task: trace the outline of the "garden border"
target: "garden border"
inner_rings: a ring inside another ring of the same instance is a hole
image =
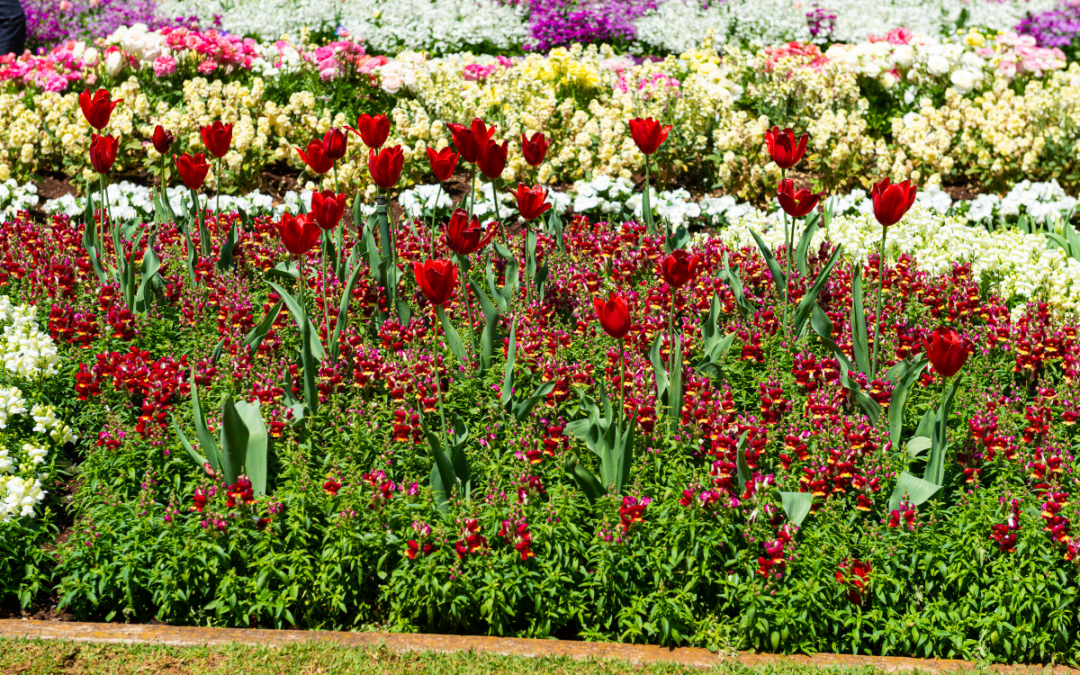
[[[730,658],[745,666],[870,667],[883,672],[914,672],[939,673],[982,670],[1009,675],[1044,673],[1056,675],[1080,675],[1080,670],[1066,666],[1008,665],[982,666],[971,661],[901,657],[863,656],[835,654],[786,655],[740,652],[733,658],[698,648],[664,648],[655,646],[553,640],[422,634],[256,629],[239,629],[137,624],[117,624],[8,619],[0,621],[0,638],[20,638],[98,643],[160,645],[187,647],[233,644],[278,647],[290,644],[329,641],[348,647],[384,647],[398,653],[428,651],[445,653],[473,651],[496,655],[526,657],[568,657],[576,660],[597,659],[616,659],[636,665],[668,663],[698,668],[711,668]]]

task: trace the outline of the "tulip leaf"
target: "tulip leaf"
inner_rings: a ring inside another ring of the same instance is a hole
[[[526,229],[526,267],[525,271],[527,280],[536,278],[537,266],[536,252],[538,241],[537,233],[531,229]]]
[[[832,323],[827,314],[814,303],[812,307],[812,312],[810,322],[812,328],[840,364],[841,383],[847,389],[852,392],[856,400],[873,424],[876,425],[880,415],[880,406],[862,390],[858,382],[850,377],[853,367],[847,356],[831,337]]]
[[[195,372],[192,368],[190,386],[193,414],[193,419],[200,448],[205,455],[214,471],[220,475],[223,470],[223,464],[217,440],[212,432],[208,428],[205,415],[202,409],[195,380]]]
[[[372,228],[365,228],[363,234],[363,240],[365,243],[368,260],[369,270],[372,276],[373,280],[385,288],[386,286],[384,275],[380,275],[383,259],[378,248],[373,235]]]
[[[223,271],[233,267],[233,251],[237,243],[236,223],[231,223],[226,237],[219,249],[218,269]]]
[[[721,308],[721,302],[718,294],[714,292],[711,299],[709,315],[707,319],[702,323],[701,330],[703,342],[703,354],[709,355],[719,339],[718,321]]]
[[[561,217],[557,215],[554,209],[550,209],[547,223],[549,236],[554,237],[558,251],[565,255],[566,251],[564,237],[564,225]]]
[[[250,347],[252,352],[256,352],[275,322],[284,303],[284,300],[280,300],[270,308],[260,324],[247,333],[241,345]]]
[[[795,310],[793,317],[794,335],[800,335],[805,327],[807,319],[818,311],[816,300],[836,265],[839,261],[842,253],[842,247],[838,246],[823,269],[819,273],[811,287],[803,296]]]
[[[243,232],[249,233],[253,231],[253,225],[251,217],[244,209],[237,207],[237,211],[239,215],[241,228]]]
[[[183,432],[174,418],[173,421],[173,427],[176,434],[185,450],[191,458],[198,466],[202,467],[209,463],[207,459],[195,451],[188,438]]]
[[[307,343],[314,359],[320,362],[326,359],[326,354],[318,337],[318,332],[313,328],[305,310],[291,293],[279,285],[271,281],[265,282],[275,291],[285,304],[286,309],[293,318],[298,328],[303,332],[306,324],[310,329],[305,335],[304,339]]]
[[[434,433],[424,423],[424,431],[434,463],[431,479],[431,485],[440,509],[445,510],[453,487],[456,481],[454,469],[450,458],[442,448],[438,435]]]
[[[677,432],[682,423],[683,392],[682,379],[683,362],[682,343],[680,336],[675,336],[672,351],[670,382],[670,388],[668,394],[671,423],[673,433]]]
[[[815,211],[804,219],[804,228],[795,251],[795,261],[800,274],[804,277],[808,275],[808,269],[809,263],[808,258],[809,248],[813,237],[819,228],[819,224],[821,220],[821,214]]]
[[[616,492],[621,495],[625,487],[629,482],[630,473],[634,460],[637,423],[636,425],[636,412],[629,417],[624,429],[617,429],[616,440],[616,449],[617,465],[614,472]]]
[[[889,433],[890,440],[897,445],[901,437],[903,422],[903,413],[911,388],[917,381],[928,363],[923,354],[919,354],[912,362],[901,362],[907,364],[900,375],[899,381],[895,383],[888,411]]]
[[[728,255],[726,252],[723,259],[724,265],[718,276],[726,282],[735,298],[740,314],[745,319],[757,310],[755,306],[746,296],[740,279],[738,266],[733,268],[729,266]]]
[[[915,459],[923,452],[932,447],[933,443],[932,439],[928,437],[916,436],[908,441],[906,447],[906,451],[910,458]]]
[[[789,521],[797,527],[801,526],[806,517],[809,513],[813,503],[813,494],[805,492],[780,492],[782,503],[782,507]]]
[[[398,298],[395,302],[397,314],[399,321],[402,326],[408,326],[411,322],[413,314],[413,309],[405,300]]]
[[[512,401],[513,377],[513,371],[515,359],[516,345],[516,322],[512,322],[509,339],[504,378],[501,393],[501,403],[506,406]]]
[[[436,312],[442,325],[445,337],[448,344],[458,361],[463,364],[468,362],[468,356],[463,342],[455,327],[446,314],[442,306],[436,306]]]
[[[751,479],[751,473],[745,455],[746,441],[747,431],[743,431],[737,443],[737,454],[736,458],[737,478],[741,494],[744,493],[747,485]]]
[[[947,423],[951,411],[952,403],[960,378],[954,378],[950,388],[938,410],[937,416],[934,422],[931,451],[924,474],[926,480],[937,485],[944,485],[944,466],[947,447]]]
[[[537,297],[542,304],[544,300],[546,284],[549,274],[549,265],[545,262],[539,269],[534,280],[534,286],[537,293]]]
[[[492,241],[495,252],[506,261],[514,260],[517,258],[512,251],[498,241]]]
[[[150,304],[150,298],[153,293],[154,284],[161,266],[160,261],[155,253],[151,243],[144,252],[142,263],[142,278],[135,299],[135,306],[136,310],[144,313],[148,311]]]
[[[233,404],[231,399],[227,399],[224,419],[227,437],[230,436],[229,427],[230,421],[229,406],[232,406],[232,422],[236,427],[233,437],[234,441],[243,442],[243,449],[241,453],[243,458],[242,467],[252,484],[254,495],[259,496],[266,495],[269,461],[269,438],[259,403],[252,403],[242,400]]]
[[[873,376],[871,372],[871,366],[866,319],[863,304],[863,294],[861,278],[861,266],[857,265],[854,270],[851,289],[852,299],[851,319],[852,329],[853,350],[857,369],[869,378]],[[875,340],[880,340],[880,336],[875,336]]]
[[[680,225],[671,232],[667,237],[667,252],[670,253],[678,249],[684,248],[689,241],[690,235],[686,228]]]
[[[358,280],[360,271],[360,264],[355,264],[343,291],[339,305],[332,337],[329,346],[331,358],[336,361],[340,355],[340,336],[348,324],[348,310],[353,291]],[[408,322],[402,325],[408,325]]]
[[[919,478],[903,470],[899,476],[893,492],[890,498],[888,508],[889,512],[897,510],[902,499],[906,494],[911,504],[915,506],[921,505],[931,498],[941,489],[940,485]]]
[[[362,224],[364,221],[362,209],[362,202],[358,193],[354,197],[352,207],[352,223],[354,230],[356,230],[358,234],[363,228]]]
[[[299,271],[295,262],[290,260],[280,262],[274,267],[265,271],[264,277],[281,279],[287,281],[296,281],[299,277]]]
[[[589,470],[579,464],[577,456],[573,453],[567,453],[564,463],[564,469],[578,485],[590,503],[594,503],[607,494],[606,490]]]
[[[470,280],[469,284],[480,303],[485,319],[485,323],[481,337],[480,354],[480,364],[482,369],[490,368],[493,354],[494,336],[499,316],[495,306],[481,287],[475,280]]]
[[[339,249],[335,246],[332,233],[323,229],[320,236],[320,241],[323,258],[330,270],[335,271],[335,277],[339,264]]]
[[[519,283],[519,263],[515,260],[511,260],[506,263],[504,275],[504,284],[500,292],[507,305],[512,301]]]
[[[660,353],[663,337],[662,333],[658,332],[649,351],[649,359],[653,369],[656,385],[657,397],[657,401],[665,401],[668,387],[668,376],[663,364]]]
[[[211,354],[211,360],[212,364],[216,367],[221,357],[224,347],[225,340],[223,337],[215,346]]]
[[[553,391],[556,385],[556,381],[549,381],[543,383],[534,391],[532,395],[515,406],[513,414],[518,421],[524,421],[531,412],[535,406],[540,401]]]
[[[388,208],[385,196],[377,195],[376,211],[381,249],[382,259],[389,261],[392,266],[396,261],[396,253],[393,246],[393,240],[390,229],[390,225],[387,212]]]
[[[316,414],[319,404],[319,394],[317,386],[316,358],[314,354],[313,344],[318,345],[321,352],[321,344],[310,321],[305,316],[302,320],[301,335],[301,366],[303,374],[304,405],[312,414]]]
[[[775,258],[772,252],[756,232],[751,231],[751,234],[754,238],[771,273],[778,296],[781,301],[787,300],[787,288],[786,277],[779,263]]]

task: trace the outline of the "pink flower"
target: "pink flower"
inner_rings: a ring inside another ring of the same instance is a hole
[[[169,76],[175,73],[177,68],[177,64],[175,59],[171,55],[165,54],[157,58],[153,63],[153,68],[154,72],[157,77],[164,77]]]
[[[910,44],[912,37],[912,32],[908,29],[904,27],[898,27],[889,32],[886,36],[886,41],[895,45],[906,45]]]
[[[207,74],[217,69],[217,63],[211,59],[207,59],[201,62],[197,68],[197,71],[201,74]]]

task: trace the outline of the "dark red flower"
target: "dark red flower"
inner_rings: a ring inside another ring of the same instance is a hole
[[[309,252],[319,239],[321,231],[318,225],[308,213],[295,216],[285,213],[278,222],[274,224],[285,247],[292,255],[303,255]]]
[[[671,125],[662,125],[652,117],[643,119],[639,118],[630,119],[629,124],[632,138],[639,149],[643,154],[648,155],[654,154],[665,141],[672,127]]]
[[[606,303],[600,298],[593,298],[594,307],[602,327],[608,335],[616,339],[624,339],[629,332],[631,325],[629,307],[627,302],[621,294],[613,292]]]
[[[203,142],[209,153],[219,159],[223,158],[227,153],[231,145],[232,135],[232,124],[224,124],[220,121],[215,121],[212,125],[208,125],[201,128],[200,133]]]
[[[331,478],[326,481],[323,486],[323,491],[332,496],[337,496],[338,493],[342,486],[343,485]]]
[[[333,162],[335,162],[344,157],[347,151],[347,135],[342,131],[335,127],[331,127],[324,135],[322,140],[326,156]]]
[[[809,214],[818,204],[824,193],[811,193],[809,189],[804,188],[796,191],[792,179],[784,179],[779,185],[777,191],[777,198],[783,210],[793,218],[802,218]]]
[[[315,173],[321,175],[327,173],[333,168],[334,162],[327,154],[323,141],[320,139],[316,139],[309,142],[306,153],[297,147],[296,152],[308,167]]]
[[[521,139],[521,145],[522,153],[527,163],[531,166],[535,167],[542,163],[545,157],[549,144],[544,134],[540,132],[536,132],[530,140],[523,132]]]
[[[192,156],[186,153],[175,159],[176,166],[182,180],[187,187],[192,190],[196,190],[200,189],[209,171],[210,167],[206,160],[205,155],[201,153]]]
[[[488,128],[482,120],[474,118],[470,127],[455,123],[451,123],[447,125],[451,132],[454,144],[461,158],[466,162],[477,163],[483,154],[488,142],[496,131],[496,127]]]
[[[373,180],[380,189],[387,190],[394,186],[399,179],[403,169],[404,156],[400,145],[377,151],[373,149],[369,150],[368,167]]]
[[[164,155],[168,153],[175,138],[173,133],[164,129],[161,125],[157,125],[151,138],[153,146],[158,153]]]
[[[431,148],[427,148],[427,153],[431,170],[438,181],[443,182],[447,181],[452,175],[456,167],[459,155],[453,152],[452,148],[448,146],[442,150],[437,152]]]
[[[313,218],[322,230],[330,231],[336,229],[342,218],[346,207],[345,196],[326,189],[325,191],[313,193],[311,203]]]
[[[947,327],[939,327],[934,331],[930,343],[923,339],[924,347],[934,370],[946,378],[951,377],[957,373],[967,360],[970,350],[968,343],[954,329]]]
[[[853,604],[862,605],[865,598],[866,588],[869,582],[869,576],[872,570],[870,564],[863,561],[845,559],[840,565],[835,574],[836,581],[842,585],[849,585],[848,598]]]
[[[465,210],[459,208],[454,211],[447,226],[444,239],[449,248],[460,255],[469,255],[476,251],[485,247],[495,235],[494,227],[485,235],[480,226],[478,217],[474,216],[470,219]]]
[[[782,170],[790,169],[800,161],[805,153],[808,138],[808,134],[804,134],[797,142],[793,130],[789,128],[782,130],[775,126],[766,132],[765,141],[771,158]]]
[[[890,180],[887,178],[874,184],[872,191],[872,199],[875,217],[883,227],[889,227],[900,221],[914,203],[917,192],[917,188],[908,180],[895,184],[890,184]]]
[[[697,255],[692,256],[682,249],[677,249],[663,259],[661,266],[661,271],[666,283],[673,288],[680,288],[688,282],[695,274],[700,261]]]
[[[93,134],[89,152],[90,161],[95,171],[100,174],[104,174],[108,172],[115,161],[118,149],[118,143],[117,139],[110,135],[101,135]]]
[[[457,267],[451,262],[447,260],[427,260],[422,264],[418,262],[413,262],[414,275],[421,291],[432,305],[443,305],[452,297],[457,281]]]
[[[512,191],[517,201],[518,210],[522,218],[527,221],[534,220],[544,213],[552,208],[552,204],[546,201],[548,192],[538,184],[530,188],[520,183],[516,192]]]
[[[477,164],[482,174],[490,180],[500,177],[506,165],[508,152],[508,142],[504,141],[501,146],[494,141],[488,141],[483,153],[479,159]]]
[[[373,116],[367,114],[359,115],[357,122],[357,128],[347,127],[345,128],[360,136],[363,141],[369,148],[378,149],[384,145],[388,137],[391,125],[390,120],[385,116],[380,114]]]
[[[110,92],[104,89],[99,89],[91,96],[88,90],[84,90],[79,96],[80,107],[85,118],[92,127],[101,131],[109,122],[113,110],[123,99],[112,101]]]

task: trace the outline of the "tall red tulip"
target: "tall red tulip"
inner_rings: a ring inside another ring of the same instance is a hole
[[[627,302],[621,294],[613,292],[606,303],[601,298],[593,298],[594,307],[602,327],[608,335],[616,339],[623,339],[628,335],[631,325],[629,307]]]
[[[373,180],[380,189],[387,190],[393,187],[398,181],[402,172],[404,157],[402,147],[398,145],[377,152],[373,149],[369,149],[368,168]]]
[[[661,271],[665,281],[670,287],[677,289],[683,286],[695,276],[700,260],[698,256],[692,255],[682,249],[677,249],[663,259],[661,266]]]
[[[777,191],[777,198],[783,210],[793,218],[802,218],[811,213],[818,204],[824,193],[811,193],[809,189],[804,188],[796,191],[792,179],[784,179],[779,185]]]
[[[110,135],[101,135],[93,134],[89,151],[89,155],[91,163],[95,171],[100,174],[108,173],[112,166],[116,158],[118,147],[118,143],[117,139]]]
[[[809,134],[805,134],[797,141],[793,130],[789,128],[781,130],[775,126],[766,132],[765,141],[771,158],[776,165],[784,170],[790,169],[800,161],[805,153]]]
[[[487,246],[494,236],[496,231],[493,227],[486,235],[480,225],[478,217],[474,216],[470,219],[465,210],[459,208],[454,211],[446,228],[445,241],[448,247],[459,255],[468,255]]]
[[[85,118],[90,125],[97,130],[101,130],[108,125],[112,112],[123,99],[112,101],[110,92],[104,89],[99,89],[91,96],[88,90],[84,90],[79,96],[80,107]]]
[[[545,157],[549,144],[544,134],[538,131],[529,139],[523,132],[521,138],[521,145],[522,153],[527,163],[531,166],[535,167],[542,163]]]
[[[333,162],[343,158],[347,151],[347,135],[342,131],[336,127],[332,127],[327,131],[322,140],[326,156]]]
[[[313,217],[319,227],[326,231],[330,231],[336,229],[344,214],[346,202],[344,194],[336,194],[332,191],[327,190],[313,193],[311,203]]]
[[[474,163],[478,162],[487,146],[488,142],[496,131],[496,127],[488,128],[485,122],[475,117],[470,127],[455,123],[451,123],[447,125],[451,132],[454,144],[461,157],[465,162]]]
[[[457,280],[457,268],[452,262],[445,260],[427,260],[422,264],[418,262],[413,262],[414,275],[420,289],[430,303],[437,306],[443,305],[452,297]]]
[[[874,185],[872,191],[872,199],[875,217],[882,226],[887,228],[899,222],[914,203],[918,189],[908,180],[895,184],[890,184],[890,179],[886,178]]]
[[[948,327],[939,327],[933,333],[929,342],[923,339],[924,347],[934,370],[946,378],[952,377],[959,371],[966,361],[970,352],[969,344],[953,329]]]
[[[173,133],[164,129],[161,125],[157,125],[151,138],[152,143],[156,151],[160,154],[164,155],[168,153],[175,138]]]
[[[205,126],[201,128],[200,133],[203,143],[210,154],[219,159],[223,158],[228,152],[231,145],[233,128],[231,124],[224,124],[219,120],[210,125]]]
[[[334,162],[328,155],[324,143],[321,139],[316,139],[309,142],[306,153],[297,147],[296,152],[308,167],[315,173],[321,175],[330,171],[334,167]]]
[[[665,141],[672,127],[671,125],[662,125],[652,117],[643,119],[639,118],[632,119],[628,122],[632,138],[639,149],[643,154],[648,155],[654,154]]]
[[[210,167],[206,160],[205,155],[201,153],[192,156],[186,153],[174,159],[179,174],[183,182],[189,189],[197,191],[202,185],[209,171]]]
[[[427,153],[431,170],[438,181],[443,182],[447,181],[452,175],[455,169],[459,157],[459,153],[454,153],[452,148],[449,146],[440,151],[436,151],[431,148],[427,148]]]
[[[490,180],[494,180],[500,177],[507,163],[508,147],[508,142],[504,141],[501,146],[496,142],[492,140],[487,142],[486,146],[477,163],[483,175]]]
[[[390,120],[385,116],[380,114],[373,116],[365,113],[358,118],[356,128],[346,127],[349,131],[357,134],[369,148],[378,149],[382,148],[388,138],[391,125]]]
[[[538,184],[530,188],[520,183],[516,192],[512,191],[517,201],[517,208],[522,218],[527,221],[534,220],[544,213],[552,208],[552,204],[546,201],[548,192]]]
[[[296,216],[287,213],[282,215],[280,221],[274,224],[285,247],[293,255],[303,255],[310,252],[319,239],[321,230],[316,222],[311,218],[310,214],[303,214]]]

